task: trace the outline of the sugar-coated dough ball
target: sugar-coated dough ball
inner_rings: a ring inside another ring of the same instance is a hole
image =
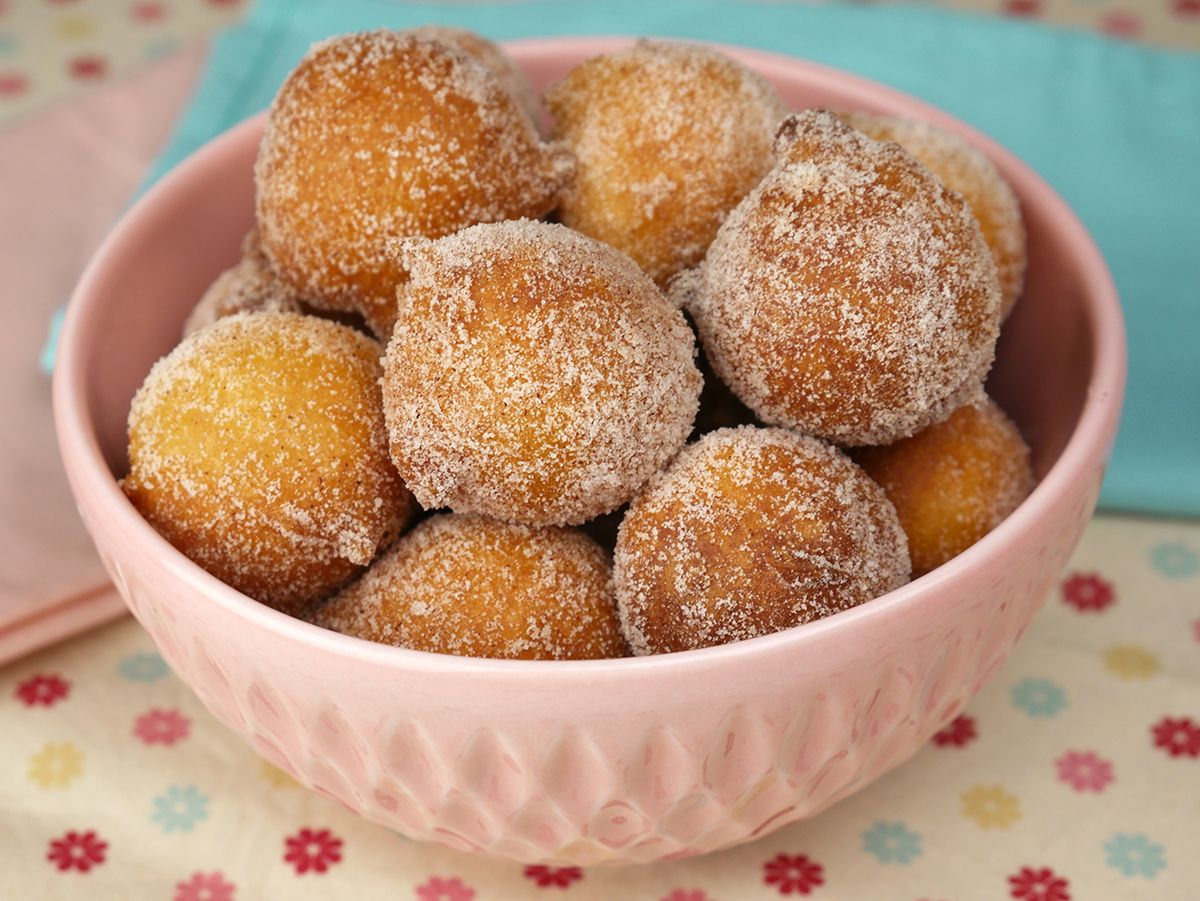
[[[1002,522],[1031,493],[1034,483],[1030,465],[1030,451],[1015,425],[990,398],[984,406],[963,406],[947,419],[893,445],[856,449],[852,457],[883,488],[895,506],[908,538],[914,577],[929,572],[964,551]]]
[[[897,144],[872,141],[828,112],[808,111],[785,119],[776,140],[777,166],[727,218],[701,266],[676,278],[671,292],[695,317],[704,349],[715,371],[764,422],[790,427],[844,445],[889,443],[946,417],[958,406],[981,399],[999,328],[1000,294],[995,265],[967,203]]]
[[[783,429],[744,427],[714,431],[689,447],[633,502],[620,527],[615,554],[614,578],[623,631],[636,655],[701,648],[764,635],[827,616],[883,594],[908,582],[910,567],[905,536],[893,508],[881,489],[838,449],[818,439]]]
[[[362,313],[379,336],[386,340],[395,314],[395,292],[402,275],[385,249],[388,238],[422,235],[436,238],[478,222],[545,215],[556,206],[562,184],[573,164],[567,152],[542,143],[531,120],[485,64],[452,42],[384,29],[332,38],[315,45],[288,77],[272,104],[256,166],[258,218],[264,249],[282,279],[312,303]]]
[[[628,652],[620,633],[611,586],[611,564],[599,546],[577,529],[511,524],[476,515],[439,514],[423,522],[399,540],[363,576],[315,613],[316,624],[365,639],[411,649],[464,656],[516,659],[592,659],[626,656]]]
[[[943,128],[916,120],[859,112],[838,114],[852,126],[875,140],[892,141],[901,145],[944,181],[948,187],[962,195],[973,211],[996,264],[1002,293],[1001,319],[1006,318],[1022,292],[1027,261],[1026,232],[1018,199],[1011,186],[987,156],[963,138]]]
[[[630,255],[661,287],[678,271],[695,265],[702,258],[726,215],[773,166],[772,140],[776,126],[788,113],[786,105],[766,79],[713,49],[693,44],[642,41],[632,47],[593,57],[578,66],[546,93],[545,100],[555,119],[554,135],[574,152],[579,164],[564,196],[559,214],[561,221]]]
[[[267,311],[286,312],[304,312],[304,305],[295,292],[280,283],[262,249],[257,227],[247,235],[242,244],[242,256],[238,263],[221,273],[205,292],[186,320],[183,329],[183,338],[221,318],[241,312]]]
[[[432,24],[409,29],[410,33],[438,39],[455,44],[484,63],[497,77],[535,124],[542,106],[527,74],[513,58],[509,56],[499,44],[473,31],[455,26]]]
[[[191,335],[155,365],[133,400],[128,421],[130,471],[122,486],[138,510],[176,548],[222,581],[262,602],[294,615],[334,591],[369,564],[379,548],[394,539],[416,508],[388,456],[379,385],[379,344],[347,327],[313,317],[281,312],[233,314]]]
[[[409,488],[427,510],[442,507],[539,525],[578,524],[620,506],[684,444],[696,412],[702,379],[694,363],[694,336],[684,318],[631,260],[611,247],[559,225],[519,220],[473,227],[436,241],[410,239],[398,250],[410,278],[400,296],[400,314],[384,360],[383,394],[393,460]]]

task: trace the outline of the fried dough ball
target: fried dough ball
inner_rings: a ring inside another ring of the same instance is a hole
[[[558,211],[561,222],[627,252],[659,285],[700,261],[726,215],[773,166],[771,146],[776,125],[789,113],[786,105],[766,79],[717,51],[698,45],[642,41],[630,48],[596,56],[579,65],[543,97],[555,118],[554,134],[574,152],[579,164]]]
[[[694,337],[681,312],[670,305],[646,275],[621,252],[560,225],[516,220],[472,227],[436,241],[412,239],[401,244],[398,252],[410,278],[400,296],[400,315],[384,361],[383,394],[393,460],[409,488],[427,510],[442,507],[538,525],[579,524],[622,504],[684,444],[696,412],[702,379],[694,364]]]
[[[765,423],[790,427],[844,445],[887,444],[947,417],[956,407],[981,399],[999,328],[1000,291],[993,261],[968,205],[897,144],[872,141],[828,112],[808,111],[785,119],[776,140],[777,167],[727,218],[702,265],[674,281],[671,294],[691,311],[713,369]]]
[[[254,228],[242,242],[242,259],[231,268],[222,272],[206,291],[185,321],[182,338],[220,319],[237,313],[266,311],[303,313],[347,325],[365,334],[375,334],[362,315],[355,312],[332,310],[313,306],[279,279],[270,261],[262,250],[258,229]]]
[[[996,264],[1002,293],[1001,320],[1006,318],[1022,292],[1027,259],[1026,233],[1018,200],[1011,186],[987,156],[963,138],[943,128],[920,121],[861,112],[838,114],[853,127],[875,140],[890,141],[900,144],[943,181],[948,187],[962,195],[973,211]]]
[[[241,312],[266,311],[289,312],[303,312],[303,305],[295,293],[281,284],[262,250],[257,227],[243,240],[239,262],[219,275],[201,298],[184,323],[183,338],[221,318]]]
[[[432,24],[409,29],[409,33],[432,38],[455,44],[485,64],[496,76],[530,118],[536,123],[541,107],[538,96],[527,74],[497,43],[473,31],[455,26]]]
[[[684,450],[631,506],[618,532],[614,576],[622,628],[635,654],[642,655],[707,647],[771,633],[836,613],[906,584],[910,567],[905,536],[892,506],[881,489],[836,448],[820,440],[783,429],[744,427],[714,431]]]
[[[294,615],[340,587],[370,562],[379,548],[393,540],[416,509],[388,457],[379,386],[379,344],[345,326],[295,313],[259,312],[228,316],[187,338],[155,365],[133,400],[128,421],[130,471],[122,486],[137,509],[176,548],[225,583],[272,607]]]
[[[541,216],[553,210],[573,162],[565,150],[542,143],[532,122],[487,66],[455,44],[404,32],[380,30],[336,37],[316,44],[285,81],[271,107],[256,166],[258,218],[264,249],[282,280],[312,303],[333,309],[359,311],[385,341],[395,315],[395,292],[402,275],[384,249],[388,238],[415,236],[439,237],[478,222]]]
[[[628,656],[619,628],[610,581],[612,567],[606,554],[578,529],[524,526],[474,515],[438,514],[422,522],[390,548],[361,578],[344,590],[314,615],[315,624],[364,639],[412,649],[453,655],[513,659],[593,659]]]
[[[1034,486],[1029,449],[1017,428],[993,400],[983,405],[961,407],[946,420],[892,445],[854,450],[851,456],[885,491],[894,505],[908,537],[914,577],[925,574],[961,553],[997,526],[1028,496]]]

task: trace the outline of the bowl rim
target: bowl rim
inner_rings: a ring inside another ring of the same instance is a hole
[[[229,613],[314,650],[400,670],[526,679],[545,676],[551,670],[562,679],[635,678],[658,673],[688,674],[772,652],[797,652],[835,632],[920,602],[921,595],[940,584],[960,580],[1079,492],[1079,479],[1104,464],[1111,451],[1119,419],[1127,366],[1124,322],[1116,289],[1099,249],[1073,210],[1037,172],[993,139],[941,109],[887,85],[830,66],[753,48],[698,40],[766,74],[781,69],[808,75],[816,86],[848,87],[905,107],[957,132],[985,151],[1009,177],[1038,192],[1062,229],[1061,236],[1079,263],[1091,335],[1092,365],[1085,402],[1066,446],[1027,499],[993,531],[951,561],[893,591],[865,603],[812,622],[740,642],[661,655],[576,661],[535,661],[464,657],[394,647],[336,633],[274,610],[225,585],[175,549],[142,518],[122,492],[101,451],[88,401],[87,374],[80,360],[96,310],[90,299],[122,244],[169,204],[175,193],[219,157],[261,131],[267,110],[261,111],[206,142],[167,173],[121,214],[87,265],[68,302],[59,340],[52,390],[55,421],[65,465],[73,480],[94,487],[105,514],[113,517],[113,527],[161,556],[162,565]],[[579,36],[523,39],[501,43],[519,63],[541,55],[593,54],[633,44],[635,36]],[[73,461],[64,448],[76,448]]]

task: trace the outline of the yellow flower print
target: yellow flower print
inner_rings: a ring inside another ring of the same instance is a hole
[[[1122,679],[1129,680],[1150,678],[1160,670],[1161,664],[1158,655],[1143,647],[1135,645],[1114,645],[1103,652],[1102,658],[1105,669]]]
[[[266,760],[261,760],[260,765],[260,776],[276,788],[297,788],[301,787],[299,782],[294,779],[290,774]]]
[[[92,36],[96,29],[96,21],[89,15],[68,15],[60,18],[57,23],[57,29],[60,36],[68,40],[80,40]]]
[[[982,828],[1006,828],[1022,817],[1019,798],[998,785],[986,786],[977,784],[961,796],[963,814],[977,822]]]
[[[28,778],[42,789],[65,788],[83,773],[84,752],[71,742],[67,741],[60,744],[48,743],[39,751],[29,758]]]

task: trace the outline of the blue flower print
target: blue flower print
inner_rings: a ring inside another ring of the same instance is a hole
[[[908,864],[922,853],[920,835],[907,829],[903,823],[897,822],[893,823],[877,822],[873,827],[862,834],[864,850],[873,855],[882,863],[896,862],[902,864]]]
[[[138,653],[121,660],[118,669],[121,676],[131,681],[150,683],[154,682],[168,674],[169,668],[161,656],[156,653]]]
[[[1066,695],[1062,688],[1048,680],[1026,678],[1011,688],[1012,703],[1031,717],[1053,717],[1067,705]]]
[[[1121,871],[1124,876],[1129,877],[1141,876],[1152,880],[1166,865],[1163,846],[1151,842],[1146,835],[1140,833],[1133,835],[1120,833],[1104,844],[1107,864]]]
[[[1173,543],[1165,542],[1152,547],[1150,551],[1150,560],[1155,569],[1169,579],[1188,579],[1200,572],[1200,556],[1188,546],[1181,543]]]
[[[193,786],[182,789],[177,786],[171,786],[165,793],[154,799],[155,811],[151,819],[162,825],[164,832],[169,833],[175,831],[190,832],[195,824],[207,818],[208,814],[207,807],[209,798],[203,795]]]

